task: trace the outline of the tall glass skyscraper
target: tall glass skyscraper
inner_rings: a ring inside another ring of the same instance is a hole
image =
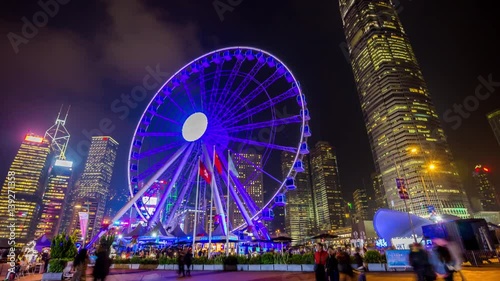
[[[499,145],[500,145],[500,109],[497,109],[497,110],[488,114],[487,117],[496,139]]]
[[[475,187],[478,190],[480,198],[479,198],[481,209],[480,211],[500,211],[500,200],[498,200],[495,188],[489,178],[491,173],[490,169],[481,165],[476,165],[476,166],[472,175],[475,181]]]
[[[311,184],[311,176],[308,156],[303,158],[304,169],[305,171],[296,175],[295,180],[296,189],[287,192],[286,195],[287,203],[285,207],[285,229],[287,234],[299,243],[303,242],[307,238],[315,235],[315,209]],[[285,177],[293,164],[295,154],[287,152],[282,152],[281,157],[281,163],[283,177]]]
[[[337,229],[345,226],[345,217],[343,209],[343,201],[339,179],[337,160],[334,148],[327,142],[319,141],[311,151],[311,168],[313,187],[313,194],[317,221],[316,224],[319,231],[328,231]]]
[[[13,246],[7,243],[7,237],[13,237],[17,247],[21,246],[34,238],[35,231],[42,207],[42,196],[49,163],[48,159],[50,151],[50,143],[42,137],[34,134],[28,134],[24,138],[11,166],[0,193],[1,200],[0,201],[0,242],[1,246]],[[12,223],[14,227],[9,227]]]
[[[79,224],[75,222],[78,215],[76,214],[82,210],[89,212],[89,216],[87,234],[87,241],[98,233],[103,221],[106,203],[108,200],[111,181],[119,143],[109,136],[93,136],[83,174],[75,187],[75,193],[76,197],[73,203],[73,224],[71,230],[79,229]]]
[[[395,179],[404,178],[410,194],[409,211],[422,216],[428,216],[427,206],[432,205],[438,213],[452,214],[465,218],[469,217],[469,202],[463,189],[439,119],[407,35],[400,21],[396,10],[390,0],[340,0],[340,10],[352,67],[377,172],[381,175],[385,193],[385,198],[390,208],[406,212],[405,204],[399,197]]]

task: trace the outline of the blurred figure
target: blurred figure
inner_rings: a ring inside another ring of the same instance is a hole
[[[179,277],[180,277],[182,273],[182,277],[185,277],[184,260],[184,254],[183,250],[179,249],[178,254],[177,260],[178,264],[178,273]]]
[[[360,253],[361,249],[358,247],[356,247],[355,250],[354,258],[356,263],[357,269],[359,272],[359,274],[358,281],[366,281],[365,269],[364,265],[363,258]]]
[[[434,247],[431,253],[431,257],[430,261],[433,266],[435,271],[439,277],[443,278],[446,281],[453,281],[453,275],[457,268],[461,268],[461,264],[457,264],[462,261],[457,259],[452,254],[448,248],[448,242],[443,239],[434,239],[433,242],[435,246]]]
[[[429,261],[429,257],[426,251],[422,247],[420,243],[413,243],[411,249],[409,257],[409,261],[411,266],[412,266],[415,273],[418,281],[431,281],[436,280],[436,274],[433,269],[431,264]]]
[[[315,264],[315,273],[316,281],[326,281],[326,267],[328,258],[328,254],[325,250],[324,252],[323,246],[321,243],[317,243],[316,246],[316,253],[314,254]]]
[[[108,253],[106,249],[100,249],[98,253],[97,254],[97,258],[95,262],[94,270],[93,271],[94,281],[105,281],[106,278],[109,273],[109,269],[111,265],[111,260]]]
[[[331,245],[328,249],[327,271],[327,274],[329,278],[329,281],[339,281],[340,277],[339,278],[338,262],[335,256],[335,251]]]
[[[340,281],[353,281],[354,276],[354,272],[351,263],[350,257],[348,253],[344,251],[341,251],[337,253],[337,258],[339,265],[339,271]]]
[[[193,260],[193,255],[191,249],[188,249],[184,257],[184,263],[186,267],[186,274],[187,276],[191,276],[191,267]]]
[[[86,281],[86,275],[87,265],[90,261],[88,257],[87,250],[88,249],[82,248],[77,255],[74,260],[73,265],[75,272],[73,276],[72,281]]]

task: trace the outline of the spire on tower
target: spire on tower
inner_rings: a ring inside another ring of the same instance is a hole
[[[65,127],[65,123],[68,116],[69,112],[71,106],[69,106],[65,115],[64,119],[59,119],[63,108],[62,104],[59,112],[54,125],[53,125],[47,130],[45,134],[45,138],[51,143],[51,148],[52,152],[56,154],[57,159],[65,160],[65,152],[69,143],[70,135]]]

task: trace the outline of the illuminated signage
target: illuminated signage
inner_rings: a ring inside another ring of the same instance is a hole
[[[72,161],[62,160],[58,159],[57,161],[56,159],[54,166],[65,167],[71,168],[73,164],[73,162]]]
[[[156,197],[150,197],[144,196],[146,197],[142,197],[142,200],[143,204],[150,206],[156,206],[158,202],[158,198]]]
[[[35,142],[38,143],[42,143],[43,141],[43,137],[39,137],[30,135],[28,135],[25,137],[25,141]]]

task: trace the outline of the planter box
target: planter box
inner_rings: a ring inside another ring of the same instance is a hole
[[[263,271],[274,271],[274,265],[272,264],[263,264],[260,266],[260,270]]]
[[[115,268],[115,264],[111,264],[110,269],[114,269]]]
[[[287,265],[285,264],[275,264],[274,267],[274,271],[287,271]]]
[[[200,271],[204,270],[204,265],[200,264],[195,264],[192,266],[192,270],[195,271]]]
[[[236,271],[238,270],[237,265],[223,265],[224,272],[225,271]]]
[[[287,271],[300,272],[302,271],[302,265],[298,264],[294,264],[292,265],[287,265]]]
[[[163,264],[158,264],[156,268],[158,270],[164,270],[165,269],[165,265]]]
[[[164,264],[164,269],[167,270],[176,270],[178,266],[173,264],[166,264],[165,266]]]
[[[260,269],[261,265],[259,264],[250,264],[248,270],[251,271],[260,271]]]
[[[224,269],[223,265],[221,264],[216,264],[215,266],[214,264],[214,269],[212,270],[219,271],[223,271]]]
[[[156,268],[160,265],[154,264],[139,264],[139,268],[137,269],[146,270],[153,270],[158,269]]]
[[[60,273],[43,273],[41,281],[52,281],[56,280],[58,281],[62,280],[63,273],[62,272]]]
[[[374,263],[368,263],[368,271],[378,272],[382,271],[386,271],[386,264]]]
[[[314,272],[314,265],[312,264],[303,264],[302,267],[302,271],[305,272]]]
[[[130,264],[114,264],[114,267],[112,268],[117,269],[130,269]]]
[[[247,264],[238,264],[237,266],[237,270],[240,271],[248,271],[249,269],[249,265]]]
[[[130,269],[139,269],[140,265],[141,264],[130,264]]]
[[[208,271],[206,270],[210,271],[214,271],[215,269],[214,270],[214,265],[203,265],[203,270]]]

